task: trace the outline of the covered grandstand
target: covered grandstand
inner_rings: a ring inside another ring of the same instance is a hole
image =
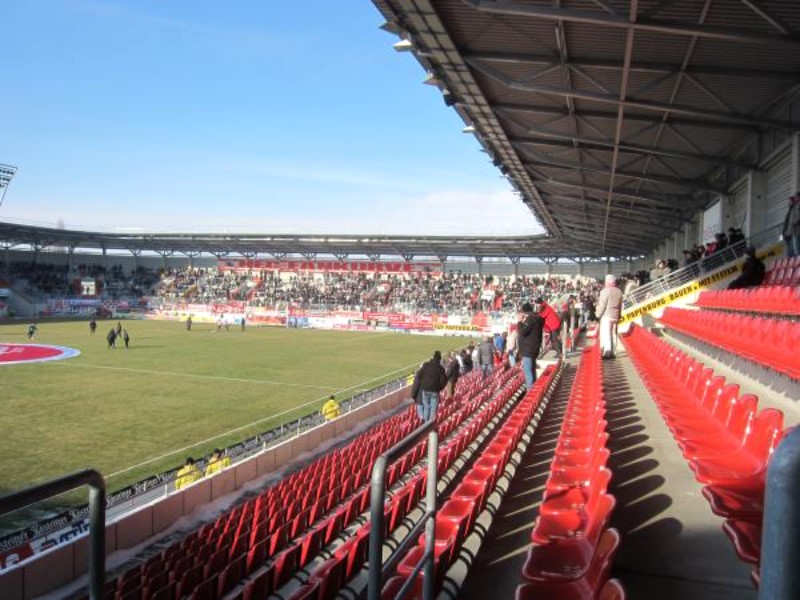
[[[800,258],[786,256],[781,236],[789,198],[800,191],[800,3],[791,0],[374,0],[399,51],[409,51],[427,72],[425,83],[435,86],[546,230],[540,237],[502,237],[222,234],[113,234],[0,223],[0,244],[6,258],[48,261],[52,247],[64,248],[69,259],[119,253],[192,263],[206,255],[217,260],[302,259],[437,261],[442,265],[470,258],[483,276],[502,262],[515,277],[526,259],[535,259],[547,276],[568,261],[578,276],[650,269],[658,259],[674,259],[731,227],[743,230],[745,242],[652,282],[626,299],[621,320],[626,330],[618,360],[602,361],[596,344],[574,331],[578,350],[540,364],[539,381],[526,391],[519,368],[498,369],[486,381],[475,374],[461,378],[455,397],[442,397],[436,424],[440,440],[438,494],[433,567],[424,578],[412,570],[425,553],[424,537],[403,544],[415,521],[425,517],[426,445],[408,438],[420,424],[400,391],[344,421],[329,422],[221,473],[116,519],[106,527],[107,574],[101,596],[118,600],[308,598],[394,597],[403,585],[416,598],[431,579],[437,598],[717,599],[798,598],[800,555],[797,509],[776,494],[765,499],[768,467],[776,450],[798,444],[800,381]],[[87,536],[0,573],[3,598],[87,597]],[[769,270],[763,285],[752,290],[722,290],[740,272],[744,245],[754,244]],[[395,444],[406,444],[386,473],[389,492],[382,512],[368,512],[372,465]],[[381,566],[367,563],[371,527],[377,522],[386,540]]]

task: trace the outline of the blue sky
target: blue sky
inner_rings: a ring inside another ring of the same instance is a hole
[[[285,2],[262,0],[227,2],[200,0],[4,0],[0,56],[3,92],[0,96],[0,161],[20,168],[0,210],[0,220],[104,230],[209,231],[471,234],[519,234],[539,231],[538,225],[471,135],[463,135],[460,117],[443,103],[439,90],[422,84],[425,73],[413,57],[392,50],[397,38],[378,29],[383,19],[369,0]]]

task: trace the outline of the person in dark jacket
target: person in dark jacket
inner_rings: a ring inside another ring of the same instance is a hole
[[[417,373],[412,388],[412,396],[417,402],[417,408],[420,418],[425,421],[435,418],[438,404],[438,393],[445,388],[447,381],[445,371],[441,364],[441,355],[440,351],[435,351],[431,360],[423,364]]]
[[[113,328],[111,329],[110,329],[107,335],[108,348],[110,349],[115,348],[115,344],[117,336],[116,332]]]
[[[455,386],[460,375],[460,365],[455,352],[450,352],[449,356],[449,360],[445,368],[445,371],[447,379],[446,390],[448,397],[453,397]]]
[[[127,331],[127,329],[123,329],[122,336],[122,338],[124,342],[125,348],[128,349],[129,345],[130,337]]]
[[[471,347],[467,349],[462,349],[460,353],[461,359],[461,374],[465,375],[471,372],[474,366],[472,358],[472,349]]]
[[[518,338],[517,344],[527,389],[531,388],[536,380],[536,362],[541,346],[545,320],[539,315],[534,313],[532,305],[527,302],[522,305],[518,318],[517,328]]]
[[[729,284],[728,289],[741,289],[759,286],[763,282],[765,275],[765,265],[756,255],[755,247],[750,246],[745,249],[746,259],[742,266],[742,271],[739,277],[738,277]]]
[[[486,336],[479,346],[478,351],[479,362],[483,378],[489,377],[492,374],[494,358],[494,347],[491,336]]]
[[[91,335],[94,335],[97,327],[97,324],[95,318],[93,317],[90,322],[89,324],[90,332]]]

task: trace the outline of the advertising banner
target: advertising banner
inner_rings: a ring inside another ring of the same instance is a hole
[[[734,264],[725,266],[714,271],[709,272],[698,278],[683,285],[648,298],[626,310],[622,314],[619,321],[619,325],[625,325],[647,314],[653,314],[658,317],[662,314],[664,308],[676,301],[680,300],[687,303],[693,303],[702,290],[716,288],[727,283],[739,274],[744,261],[739,261]],[[764,261],[780,256],[783,251],[783,244],[778,244],[757,253],[758,257]]]
[[[377,261],[355,260],[348,261],[330,260],[277,260],[255,259],[228,259],[226,260],[219,260],[217,265],[220,270],[255,270],[297,272],[352,272],[408,274],[415,273],[419,274],[423,273],[440,274],[442,265],[438,263],[394,261]]]
[[[436,333],[440,335],[469,334],[490,334],[505,331],[513,320],[513,315],[480,312],[473,315],[451,314],[427,314],[392,312],[342,310],[312,310],[293,308],[286,311],[255,307],[248,307],[242,312],[243,302],[211,305],[191,304],[166,304],[149,312],[148,319],[185,320],[190,314],[196,323],[219,323],[220,319],[226,322],[237,323],[243,315],[250,325],[281,326],[304,328],[368,331],[378,330],[417,333]]]

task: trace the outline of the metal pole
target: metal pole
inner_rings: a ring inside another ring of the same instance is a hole
[[[87,484],[90,488],[89,501],[90,535],[91,539],[89,567],[90,595],[91,600],[102,600],[104,588],[105,566],[105,512],[106,504],[105,481],[100,473],[91,468],[15,492],[0,496],[0,515],[5,514]]]
[[[369,572],[367,600],[380,600],[384,577],[383,549],[384,537],[384,510],[386,471],[389,464],[413,447],[415,443],[425,435],[429,433],[428,452],[429,457],[426,508],[426,513],[409,534],[387,560],[386,566],[388,571],[399,559],[401,554],[407,550],[410,542],[418,536],[424,523],[426,532],[426,556],[430,555],[430,566],[425,569],[425,580],[433,583],[433,549],[435,541],[435,513],[436,497],[436,475],[438,451],[438,438],[436,421],[432,419],[427,421],[380,456],[373,465],[371,481],[370,536],[368,555]],[[416,577],[419,570],[419,563],[412,577]],[[432,594],[424,596],[424,600],[432,599]]]
[[[436,514],[438,444],[438,432],[434,430],[428,434],[428,475],[426,495],[426,512],[431,515],[426,524],[426,549],[425,553],[427,558],[424,573],[423,600],[433,600],[435,592],[435,573],[434,550],[435,546]]]
[[[759,600],[795,600],[800,597],[800,505],[797,500],[800,496],[800,428],[794,428],[781,442],[772,456],[768,469],[762,537],[761,580],[759,595]]]
[[[378,458],[373,468],[371,486],[370,531],[369,552],[369,578],[368,582],[369,600],[379,600],[383,584],[382,569],[382,548],[384,540],[384,515],[383,508],[385,489],[385,476],[388,463],[387,456],[384,454]]]
[[[105,561],[105,538],[106,506],[105,484],[101,476],[99,485],[89,484],[89,514],[91,545],[90,550],[90,596],[92,600],[99,600],[104,597]]]

